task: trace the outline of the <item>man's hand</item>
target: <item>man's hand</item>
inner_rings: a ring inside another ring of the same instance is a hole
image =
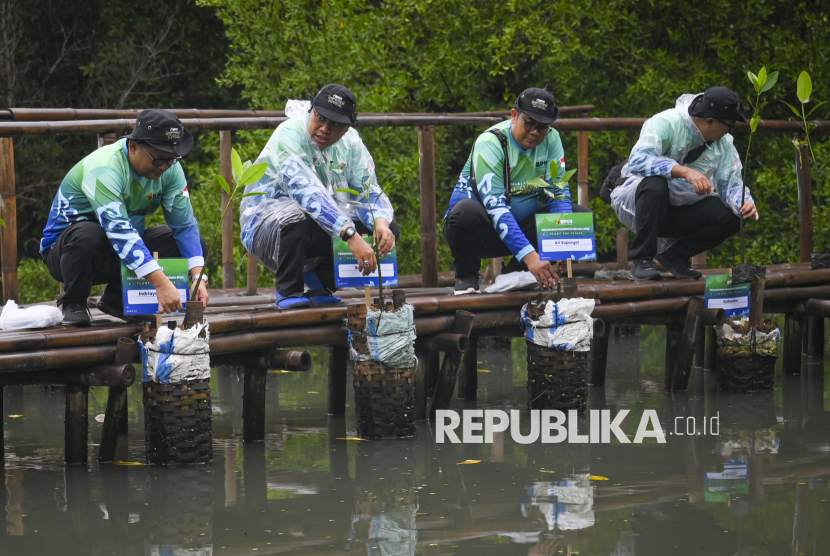
[[[534,251],[525,256],[523,261],[527,266],[529,270],[534,276],[541,287],[550,290],[559,282],[559,276],[553,265],[548,261],[544,261],[540,260],[538,253]]]
[[[196,289],[194,300],[203,302],[205,307],[209,306],[208,305],[209,299],[209,295],[206,286],[204,282],[200,280],[198,286],[197,291]]]
[[[363,274],[366,277],[377,269],[377,263],[373,249],[361,236],[355,234],[348,242],[350,250],[356,258],[358,262],[359,269]]]
[[[375,222],[375,229],[374,233],[375,243],[378,244],[378,250],[380,257],[382,257],[391,252],[395,246],[395,237],[389,226],[388,222],[382,218],[378,218]]]
[[[162,270],[159,269],[147,275],[146,278],[155,288],[157,293],[157,299],[159,304],[158,309],[159,313],[169,313],[183,310],[179,292],[169,279],[165,276]]]
[[[760,218],[755,205],[752,201],[747,200],[741,208],[741,213],[743,214],[743,218],[747,219],[754,216],[757,221]]]
[[[678,164],[672,168],[671,173],[672,177],[676,177],[683,178],[695,187],[695,193],[701,196],[711,193],[712,189],[711,183],[707,177],[701,173],[693,169]]]

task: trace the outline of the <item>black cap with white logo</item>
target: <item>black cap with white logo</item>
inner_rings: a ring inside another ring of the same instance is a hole
[[[312,107],[321,115],[335,122],[349,124],[353,125],[357,123],[356,110],[356,98],[352,91],[344,86],[336,84],[330,84],[323,87],[311,101]]]
[[[746,122],[746,115],[737,93],[725,87],[716,86],[706,89],[705,92],[695,97],[689,107],[688,112],[692,117],[713,118],[724,120]]]
[[[193,145],[193,137],[184,127],[178,117],[170,112],[159,109],[147,109],[139,113],[133,132],[125,137],[140,143],[144,143],[161,151],[173,153],[179,156],[184,156],[190,151]]]
[[[544,88],[528,88],[521,93],[514,104],[514,108],[518,111],[528,115],[538,122],[544,124],[548,124],[553,122],[558,118],[559,110],[555,103],[555,99],[553,95],[549,90],[549,85]]]

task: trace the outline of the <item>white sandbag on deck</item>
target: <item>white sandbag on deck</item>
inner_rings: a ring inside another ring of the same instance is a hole
[[[177,328],[172,330],[166,327],[158,329],[155,340],[145,345],[140,339],[138,343],[143,366],[142,373],[144,382],[172,383],[176,384],[192,380],[210,379],[209,324],[195,324],[188,331]]]
[[[570,351],[589,351],[593,332],[593,320],[590,315],[594,309],[595,303],[594,299],[578,298],[564,299],[559,302],[547,301],[545,308],[545,313],[538,320],[534,320],[529,317],[527,312],[528,304],[523,305],[521,312],[521,325],[525,331],[526,339],[537,345]]]
[[[26,308],[20,308],[14,300],[8,300],[0,315],[0,329],[11,330],[15,329],[42,328],[56,326],[62,321],[63,317],[62,311],[56,307],[45,305],[37,305]]]
[[[754,353],[769,356],[777,356],[777,349],[780,338],[780,329],[776,328],[769,332],[765,332],[755,329],[753,339],[753,331],[743,334],[736,330],[728,323],[714,326],[717,338],[717,343],[723,355],[742,356],[748,356]]]
[[[371,310],[367,311],[366,323],[362,332],[366,336],[368,348],[368,354],[360,354],[352,346],[352,334],[349,332],[349,348],[351,359],[355,361],[376,361],[392,368],[404,369],[413,367],[417,365],[417,359],[414,352],[415,329],[414,324],[414,306],[405,303],[397,312],[383,312]]]

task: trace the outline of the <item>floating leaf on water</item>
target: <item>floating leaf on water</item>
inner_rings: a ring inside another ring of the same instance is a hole
[[[8,417],[14,419],[21,418],[24,416],[22,415],[8,415]]]
[[[337,440],[357,441],[369,441],[366,439],[361,438],[357,437],[344,437],[340,438],[337,438]]]
[[[484,369],[479,369],[478,372],[487,373],[493,372],[492,371]]]
[[[590,480],[594,480],[605,481],[610,480],[606,477],[593,475],[589,476]]]
[[[139,462],[124,461],[120,461],[115,463],[118,465],[129,466],[143,466],[147,464]]]
[[[105,420],[105,414],[99,414],[95,416],[95,421],[99,423],[103,423]]]
[[[477,464],[481,462],[481,460],[464,460],[466,461],[459,462],[459,465],[473,464]]]

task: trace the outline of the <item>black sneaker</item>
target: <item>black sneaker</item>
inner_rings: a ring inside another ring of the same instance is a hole
[[[466,277],[456,278],[454,292],[455,295],[459,295],[473,293],[480,293],[479,284],[479,278],[478,274],[467,276]]]
[[[76,326],[81,327],[89,327],[91,324],[91,317],[86,302],[74,301],[66,301],[59,306],[63,314],[62,325]]]
[[[637,259],[632,262],[632,267],[629,274],[629,278],[636,281],[647,280],[661,280],[662,277],[655,267],[652,259]]]
[[[107,295],[107,289],[96,304],[97,309],[106,314],[125,321],[130,324],[142,323],[145,320],[138,317],[132,316],[126,316],[123,311],[123,298],[119,295]]]
[[[675,278],[684,279],[691,279],[698,280],[702,275],[702,273],[690,267],[689,260],[666,251],[656,253],[655,259],[667,269]]]

